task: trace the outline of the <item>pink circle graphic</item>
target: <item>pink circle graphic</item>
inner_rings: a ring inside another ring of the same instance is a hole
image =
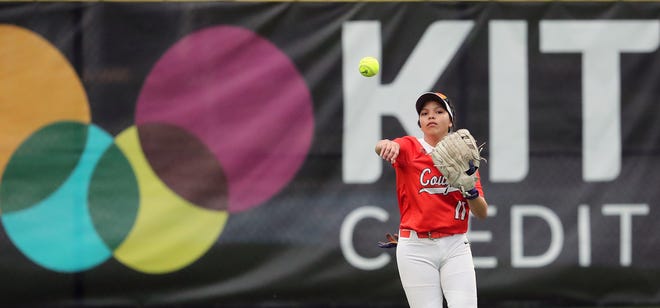
[[[218,192],[227,194],[229,212],[240,212],[259,205],[279,192],[295,175],[304,161],[310,148],[314,127],[312,98],[304,79],[288,56],[269,41],[247,29],[233,26],[216,26],[197,31],[188,35],[174,45],[161,57],[147,77],[137,102],[135,121],[138,127],[147,124],[164,124],[177,126],[200,140],[218,161],[226,183],[207,183],[200,181],[200,185],[220,185]],[[185,169],[186,159],[173,163]],[[151,160],[156,153],[147,153],[147,158]],[[169,151],[176,151],[176,145],[172,145]]]

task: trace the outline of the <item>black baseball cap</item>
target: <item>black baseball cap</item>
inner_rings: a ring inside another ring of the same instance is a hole
[[[453,122],[454,118],[453,111],[450,106],[447,96],[442,93],[438,92],[426,92],[421,94],[419,98],[417,99],[416,104],[416,110],[419,116],[424,104],[429,101],[435,101],[443,105],[443,106],[448,113],[452,122]]]

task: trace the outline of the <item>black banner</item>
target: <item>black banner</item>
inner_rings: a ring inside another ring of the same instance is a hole
[[[472,218],[470,232],[481,307],[531,301],[556,304],[660,304],[659,233],[655,208],[660,194],[654,186],[660,181],[660,108],[656,102],[660,96],[660,2],[391,2],[383,3],[225,2],[159,3],[0,3],[0,173],[0,283],[5,304],[124,305],[232,304],[406,306],[392,250],[379,249],[375,243],[398,227],[394,171],[372,151],[378,139],[420,134],[413,102],[421,91],[440,90],[455,101],[457,126],[468,128],[485,147],[481,174],[490,215],[485,221]],[[366,78],[358,72],[358,61],[368,55],[380,60],[380,73]]]

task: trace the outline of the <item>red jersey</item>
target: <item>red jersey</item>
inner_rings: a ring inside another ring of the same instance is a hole
[[[411,136],[407,136],[393,140],[400,145],[400,152],[393,165],[396,172],[396,180],[397,194],[401,220],[400,221],[400,229],[411,229],[419,232],[438,231],[443,233],[452,234],[466,233],[468,228],[469,208],[467,201],[458,189],[447,185],[445,177],[441,173],[434,165],[430,154],[431,146],[424,141]],[[476,184],[476,188],[483,197],[482,185],[479,179]],[[420,141],[427,145],[428,152],[424,147]]]

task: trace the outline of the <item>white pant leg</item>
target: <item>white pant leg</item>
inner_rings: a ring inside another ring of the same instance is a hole
[[[470,246],[465,235],[454,238],[446,260],[445,260],[440,269],[441,285],[446,298],[449,308],[477,308],[477,299],[476,276]]]
[[[432,240],[426,239],[419,239],[412,235],[411,238],[399,238],[396,254],[399,273],[401,281],[403,287],[409,304],[411,308],[442,308],[443,296],[440,281],[440,274],[439,269],[441,254],[437,245]]]

